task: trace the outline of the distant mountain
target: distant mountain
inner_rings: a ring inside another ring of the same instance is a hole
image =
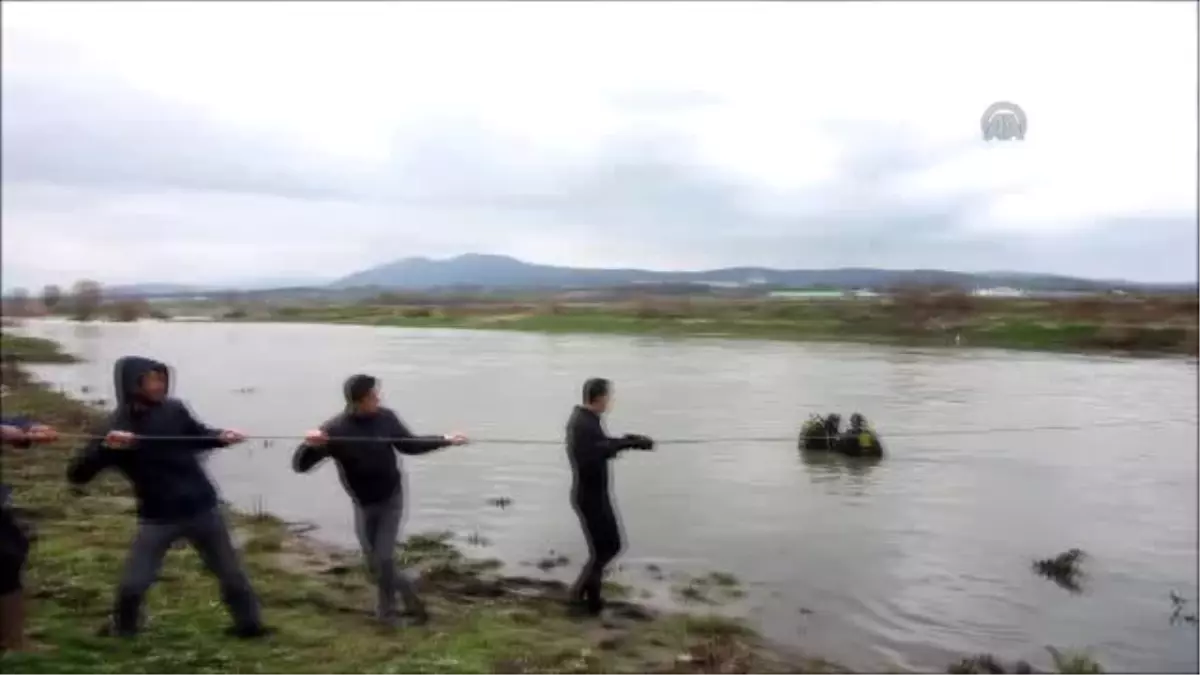
[[[528,263],[507,256],[468,254],[444,260],[406,258],[355,273],[333,282],[331,288],[371,287],[400,290],[419,290],[457,286],[520,289],[552,289],[621,286],[635,284],[750,284],[795,288],[829,287],[834,288],[885,288],[903,285],[938,285],[969,289],[981,287],[1009,286],[1038,291],[1098,290],[1114,288],[1134,289],[1160,287],[1155,285],[1091,280],[1063,276],[1008,272],[968,273],[937,270],[890,270],[867,268],[848,268],[817,270],[784,270],[755,267],[740,267],[698,271],[671,272],[630,269],[594,269],[563,267]]]
[[[756,267],[737,267],[698,271],[655,271],[623,268],[611,269],[576,268],[527,263],[507,256],[468,254],[447,259],[407,258],[357,272],[330,283],[323,279],[267,278],[237,283],[194,285],[147,283],[105,287],[107,297],[162,297],[218,294],[239,291],[265,297],[312,296],[313,292],[323,297],[367,297],[373,290],[430,291],[437,289],[548,290],[629,287],[639,285],[756,285],[760,287],[793,288],[884,289],[908,285],[956,287],[965,290],[989,287],[1011,287],[1040,292],[1112,290],[1178,292],[1196,292],[1197,284],[1149,284],[1112,280],[1083,279],[1065,276],[1006,271],[971,273],[936,270],[891,270],[871,268],[848,268],[813,270],[785,270]]]

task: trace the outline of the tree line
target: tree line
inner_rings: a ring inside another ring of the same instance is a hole
[[[21,317],[51,315],[66,316],[78,321],[90,321],[103,316],[120,321],[132,321],[154,314],[146,300],[135,298],[117,298],[106,303],[101,284],[93,280],[83,279],[76,282],[66,294],[59,285],[49,284],[43,287],[40,297],[34,298],[28,290],[23,288],[16,288],[4,298],[2,312],[5,317]]]

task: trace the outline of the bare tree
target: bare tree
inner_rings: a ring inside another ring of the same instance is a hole
[[[29,292],[23,288],[15,288],[9,295],[8,301],[5,308],[5,314],[9,314],[13,316],[27,316],[30,312],[30,299]]]
[[[151,310],[149,303],[143,299],[131,298],[126,298],[113,303],[111,315],[116,321],[125,322],[134,322],[150,314]]]
[[[73,285],[72,296],[72,306],[73,318],[78,321],[89,321],[95,318],[102,301],[102,290],[99,283],[91,280],[80,280]]]
[[[48,284],[43,288],[42,295],[42,302],[47,312],[52,314],[59,305],[62,299],[62,291],[59,286],[52,284]]]

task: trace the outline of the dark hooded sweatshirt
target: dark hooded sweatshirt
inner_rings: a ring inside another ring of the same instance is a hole
[[[186,519],[215,508],[218,502],[217,493],[201,463],[201,453],[226,446],[219,438],[220,430],[210,428],[199,422],[181,401],[170,397],[154,404],[140,399],[137,393],[141,378],[153,370],[166,376],[169,390],[169,371],[166,365],[147,358],[132,356],[118,359],[114,366],[117,406],[99,437],[111,431],[127,431],[139,436],[130,448],[115,449],[104,447],[102,438],[94,439],[73,459],[68,468],[68,480],[75,485],[85,484],[106,468],[114,467],[127,477],[134,489],[139,517],[146,520],[170,522]],[[167,436],[171,439],[139,438],[144,437]]]
[[[409,455],[421,455],[451,444],[442,436],[415,436],[390,408],[380,407],[370,415],[354,412],[349,383],[346,388],[347,409],[321,426],[321,430],[331,438],[322,448],[301,443],[293,457],[293,469],[297,472],[307,472],[328,457],[335,461],[342,484],[353,500],[360,506],[369,506],[390,499],[400,488],[401,473],[396,452]],[[406,439],[402,443],[395,439]]]

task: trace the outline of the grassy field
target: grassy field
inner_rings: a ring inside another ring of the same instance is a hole
[[[887,300],[767,300],[651,299],[634,302],[579,303],[549,302],[528,303],[399,301],[301,307],[250,307],[225,315],[229,319],[343,323],[398,326],[494,329],[552,332],[711,336],[793,340],[873,342],[931,346],[978,346],[1050,351],[1113,352],[1155,355],[1197,355],[1197,326],[1200,316],[1196,297],[1151,298],[1100,297],[1065,300],[993,299],[960,295],[910,295]]]
[[[446,534],[411,535],[398,551],[417,577],[434,617],[429,627],[385,630],[371,619],[372,594],[356,554],[324,546],[304,536],[301,528],[264,514],[226,513],[274,634],[264,641],[243,642],[222,635],[228,622],[213,579],[204,572],[196,555],[185,548],[170,552],[158,585],[149,593],[146,630],[133,641],[98,636],[110,610],[114,585],[135,526],[134,503],[126,483],[111,473],[91,485],[85,495],[75,495],[66,487],[65,467],[72,448],[64,442],[27,450],[5,450],[4,479],[11,484],[21,517],[34,526],[37,537],[26,573],[33,652],[2,656],[2,672],[402,672],[425,673],[539,672],[722,673],[775,672],[848,672],[839,665],[769,646],[741,622],[713,615],[657,613],[628,601],[613,602],[613,614],[602,621],[569,619],[562,608],[563,586],[543,578],[500,576],[497,562],[464,557]],[[31,381],[20,364],[49,359],[60,363],[65,355],[52,343],[37,338],[4,339],[23,348],[4,352],[4,413],[29,415],[68,434],[94,430],[101,412]],[[709,607],[742,594],[733,575],[715,573],[689,581],[675,591],[683,600]],[[1005,664],[985,653],[947,666],[949,673],[1029,672],[1027,665]],[[1085,653],[1053,653],[1055,673],[1102,673]]]
[[[57,343],[41,339],[14,335],[4,332],[0,332],[0,360],[8,362],[68,363],[78,361],[73,355],[63,352]]]
[[[32,605],[29,630],[37,651],[4,657],[3,672],[816,672],[838,670],[830,664],[774,651],[738,622],[709,616],[658,615],[631,603],[619,604],[604,622],[569,619],[562,610],[563,589],[552,581],[497,576],[495,562],[466,559],[440,535],[412,536],[401,553],[417,572],[435,618],[428,628],[378,629],[370,617],[371,593],[356,556],[323,547],[296,533],[294,527],[264,515],[229,514],[244,558],[264,606],[265,618],[278,632],[263,642],[241,642],[222,635],[227,620],[213,579],[204,573],[194,552],[185,549],[171,552],[159,583],[150,593],[145,634],[131,641],[96,636],[110,609],[112,592],[135,522],[132,499],[125,483],[112,474],[94,483],[85,497],[70,494],[63,475],[71,448],[62,443],[30,450],[5,450],[4,478],[13,485],[14,502],[38,533],[25,580]],[[91,429],[97,420],[97,411],[29,381],[19,363],[61,357],[52,344],[31,340],[9,353],[4,370],[6,414],[28,414],[69,434]]]

